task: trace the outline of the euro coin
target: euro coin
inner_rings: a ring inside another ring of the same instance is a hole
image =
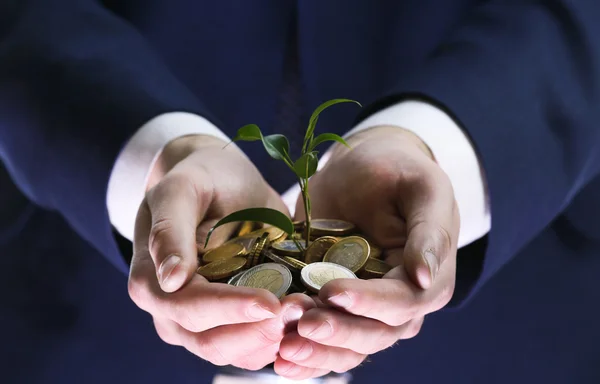
[[[244,272],[237,282],[236,286],[240,286],[265,289],[270,291],[280,299],[288,290],[292,282],[292,275],[289,269],[281,264],[273,263],[264,263],[251,268]]]
[[[280,264],[285,266],[291,270],[301,270],[306,264],[301,262],[298,260],[288,256],[281,256],[277,255],[270,251],[264,252],[265,256],[273,262]]]
[[[227,284],[235,286],[237,285],[237,282],[240,278],[246,271],[243,271],[239,272],[230,278],[227,282]]]
[[[293,221],[294,231],[299,232],[301,232],[304,228],[304,221]]]
[[[307,248],[304,254],[304,262],[308,264],[315,262],[323,261],[323,258],[326,253],[338,240],[337,238],[329,236],[325,236],[317,239],[313,241],[311,245]]]
[[[213,262],[219,260],[230,258],[243,255],[244,251],[244,247],[238,243],[232,243],[228,244],[224,244],[207,252],[203,255],[202,259],[204,263],[208,263]]]
[[[261,254],[267,245],[269,240],[268,237],[268,233],[265,232],[256,242],[248,258],[248,266],[253,266],[258,265]]]
[[[321,288],[327,283],[332,280],[342,278],[357,278],[353,272],[346,268],[338,264],[326,262],[317,262],[310,264],[308,264],[302,269],[301,274],[302,283],[311,291],[317,294]]]
[[[293,269],[300,271],[304,268],[307,264],[303,262],[292,257],[287,256],[283,256],[282,259],[289,263],[290,267],[291,265]]]
[[[341,220],[323,219],[312,219],[311,222],[311,237],[314,236],[316,237],[321,236],[343,236],[348,235],[354,232],[356,228],[352,223],[345,221]]]
[[[273,252],[279,255],[297,257],[301,256],[302,252],[297,246],[293,240],[285,240],[271,245]]]
[[[342,239],[336,243],[328,250],[322,261],[334,263],[344,266],[355,273],[362,269],[368,260],[370,252],[370,247],[368,242],[364,238],[357,236],[351,236]]]
[[[231,276],[243,268],[246,263],[246,259],[242,257],[234,257],[232,258],[224,259],[215,261],[200,267],[197,269],[197,273],[203,276],[210,281],[215,281],[223,279]]]
[[[272,226],[268,226],[270,227],[260,228],[248,234],[250,235],[259,237],[266,233],[268,234],[269,241],[274,242],[278,242],[283,240],[287,237],[287,233],[283,230],[279,228]]]
[[[249,252],[252,248],[259,237],[255,236],[245,235],[246,236],[236,237],[231,239],[224,243],[225,244],[239,244],[243,246],[244,248],[244,252]]]
[[[369,258],[372,259],[380,259],[382,254],[382,249],[370,243],[370,253]]]
[[[254,230],[255,226],[255,223],[251,221],[244,221],[239,227],[238,231],[237,232],[237,237],[244,236],[250,233]]]
[[[384,276],[388,272],[393,268],[383,261],[373,258],[369,258],[366,263],[363,270],[359,273],[361,278],[379,278]]]

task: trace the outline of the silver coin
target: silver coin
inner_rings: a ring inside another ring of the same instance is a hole
[[[335,279],[344,278],[357,278],[355,274],[349,269],[338,264],[327,262],[315,262],[305,266],[301,271],[301,278],[304,285],[310,290],[316,293],[328,282]]]
[[[330,231],[344,233],[350,232],[354,230],[355,226],[351,223],[346,221],[334,219],[315,219],[311,221],[311,228],[317,231]]]
[[[227,284],[235,286],[243,274],[247,272],[244,270],[231,277],[228,281]]]
[[[291,285],[292,281],[292,275],[289,269],[283,265],[275,263],[265,263],[253,267],[244,272],[235,285],[240,286],[267,289],[280,299],[286,292],[287,292]]]
[[[278,250],[291,251],[299,251],[299,250],[296,244],[293,240],[284,240],[273,244],[272,247],[278,249]]]

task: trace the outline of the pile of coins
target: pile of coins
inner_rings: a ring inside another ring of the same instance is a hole
[[[365,279],[381,277],[392,268],[381,259],[381,250],[365,237],[358,234],[355,225],[342,220],[312,219],[309,245],[304,249],[306,242],[302,237],[305,232],[304,222],[294,222],[295,231],[292,238],[288,239],[285,231],[275,227],[257,228],[258,224],[247,222],[242,223],[233,238],[216,248],[209,250],[199,257],[200,266],[196,272],[213,282],[225,282],[231,285],[266,289],[280,298],[288,294],[298,292],[309,294],[318,292],[322,286],[333,279],[342,278],[360,278]]]

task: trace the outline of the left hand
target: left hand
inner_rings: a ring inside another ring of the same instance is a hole
[[[426,145],[415,135],[398,127],[375,127],[352,136],[349,141],[351,150],[337,144],[327,165],[310,179],[309,185],[312,207],[312,218],[342,219],[353,223],[367,236],[385,250],[386,261],[395,267],[380,280],[340,279],[329,282],[320,290],[317,301],[319,307],[307,311],[298,322],[297,332],[288,333],[281,343],[275,369],[278,374],[295,380],[323,375],[331,371],[344,372],[357,366],[369,355],[389,347],[401,339],[412,338],[418,334],[426,314],[439,310],[448,303],[454,291],[457,244],[460,221],[451,183],[445,173],[436,163]],[[298,200],[296,220],[304,219],[302,201]]]

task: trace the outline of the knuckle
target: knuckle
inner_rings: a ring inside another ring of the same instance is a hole
[[[264,324],[258,323],[255,327],[258,340],[258,345],[268,346],[282,341],[284,334],[284,330],[283,326],[277,330],[275,327],[268,327]]]
[[[434,306],[434,312],[446,306],[451,300],[453,296],[455,284],[454,280],[453,280],[447,284],[442,288],[435,301]]]
[[[366,355],[356,353],[353,357],[346,358],[337,366],[332,368],[332,371],[339,374],[344,373],[358,366],[363,362],[366,357]]]
[[[387,327],[385,328],[381,327],[369,335],[372,341],[368,347],[360,350],[356,351],[362,354],[373,354],[387,348],[393,344],[396,340],[391,333]]]
[[[183,173],[171,172],[164,177],[159,183],[148,192],[148,199],[151,205],[154,201],[158,202],[167,197],[174,197],[171,195],[189,195],[195,193],[195,187],[189,175]]]
[[[166,343],[172,345],[179,345],[178,338],[176,334],[168,327],[161,323],[161,322],[154,320],[154,325],[157,333],[160,339]]]
[[[191,343],[191,352],[217,366],[222,366],[231,364],[230,360],[226,358],[215,344],[210,337],[203,337],[203,335],[196,335]]]
[[[423,322],[422,318],[418,320],[414,320],[406,324],[406,329],[405,329],[401,338],[404,339],[410,339],[416,337],[419,333],[421,329]]]
[[[174,226],[174,223],[172,219],[168,218],[161,218],[154,222],[151,229],[149,237],[149,250],[152,256],[156,256],[164,240],[162,240],[170,234]]]
[[[386,323],[391,326],[396,327],[401,326],[412,319],[415,318],[422,309],[422,304],[415,300],[408,300],[403,306],[397,309],[396,315],[387,322]]]
[[[148,298],[149,298],[148,292],[149,288],[147,280],[139,276],[131,275],[128,280],[128,286],[127,284],[128,293],[132,301],[139,307],[144,310],[147,310],[149,306]]]
[[[205,317],[198,311],[191,312],[192,310],[189,306],[177,301],[165,300],[164,313],[170,313],[174,321],[187,330],[194,333],[199,333],[204,331],[208,328],[204,324]]]
[[[446,254],[450,252],[453,246],[453,242],[452,237],[449,231],[449,230],[442,226],[438,225],[435,228],[441,241],[442,247],[443,248],[439,250]]]

